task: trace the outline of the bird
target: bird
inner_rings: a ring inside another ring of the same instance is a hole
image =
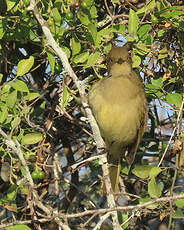
[[[108,151],[107,159],[109,166],[110,179],[113,192],[115,193],[119,191],[118,185],[121,167],[121,160],[124,156],[129,166],[133,163],[136,153],[138,147],[145,130],[147,124],[148,114],[148,108],[144,86],[139,76],[133,70],[127,46],[113,46],[107,58],[107,66],[108,76],[103,78],[93,85],[89,91],[88,98],[89,105],[100,129],[100,133],[104,140]]]

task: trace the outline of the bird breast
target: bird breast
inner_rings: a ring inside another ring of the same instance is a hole
[[[144,99],[140,91],[142,88],[138,87],[137,83],[134,78],[133,81],[128,75],[127,77],[123,76],[105,78],[97,83],[92,89],[89,95],[90,106],[91,106],[101,132],[101,134],[105,140],[109,144],[113,142],[120,143],[124,145],[130,144],[135,138],[137,134],[137,131],[140,127],[140,116],[144,111],[144,106],[140,106],[144,103]]]

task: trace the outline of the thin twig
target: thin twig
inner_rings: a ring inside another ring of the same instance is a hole
[[[77,218],[89,215],[93,215],[95,212],[98,216],[99,215],[109,212],[116,211],[124,211],[139,210],[147,207],[156,203],[166,202],[170,202],[172,199],[172,201],[180,199],[184,199],[184,195],[183,194],[181,195],[171,196],[154,199],[148,202],[136,205],[123,206],[119,206],[112,208],[101,209],[93,210],[88,210],[80,213],[72,214],[65,215],[62,213],[59,214],[59,217],[63,218],[64,216],[69,219],[72,218]]]
[[[183,96],[183,100],[181,105],[180,108],[177,119],[176,124],[176,126],[174,128],[168,143],[166,148],[158,165],[158,167],[161,165],[164,158],[168,150],[172,140],[178,127],[177,127],[179,123],[180,119],[180,117],[183,111],[184,102],[184,98]]]

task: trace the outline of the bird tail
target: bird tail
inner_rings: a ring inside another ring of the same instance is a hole
[[[120,162],[120,158],[119,157],[118,161],[110,163],[112,161],[108,161],[109,163],[109,173],[112,189],[115,194],[116,192],[117,194],[118,190],[119,179],[121,166]],[[104,195],[106,192],[105,184],[103,181],[102,185],[102,189]]]

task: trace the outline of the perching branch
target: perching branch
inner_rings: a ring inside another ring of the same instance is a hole
[[[108,208],[93,210],[87,210],[83,212],[74,214],[71,214],[65,215],[61,213],[59,216],[61,217],[66,216],[64,217],[69,219],[72,218],[77,218],[82,217],[88,215],[92,215],[94,214],[99,215],[114,211],[123,211],[125,212],[135,210],[139,210],[145,208],[147,208],[149,206],[157,203],[166,202],[166,203],[172,201],[182,199],[184,199],[184,195],[182,194],[183,195],[179,195],[164,197],[155,199],[151,200],[151,201],[136,205],[122,206],[118,206],[114,208]]]

